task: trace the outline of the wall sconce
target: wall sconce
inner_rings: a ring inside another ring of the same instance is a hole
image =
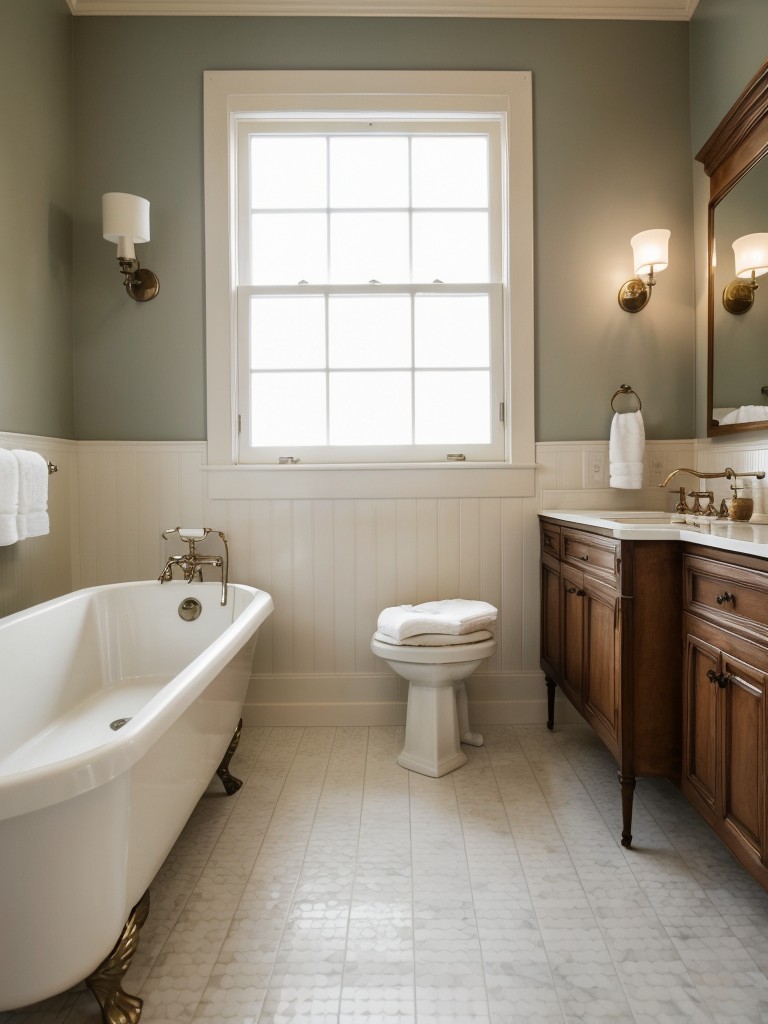
[[[134,244],[148,242],[150,238],[149,215],[150,204],[148,200],[126,193],[113,192],[104,194],[102,200],[103,238],[117,244],[117,257],[127,293],[136,301],[144,302],[154,298],[159,292],[159,280],[152,271],[142,268],[136,258]]]
[[[637,276],[625,282],[619,290],[618,301],[621,308],[630,313],[637,313],[646,306],[650,299],[652,288],[655,284],[654,272],[662,272],[668,265],[668,243],[671,232],[667,229],[649,229],[634,235],[630,241],[633,249],[635,273]],[[643,281],[640,275],[647,275],[647,280]]]
[[[758,287],[755,278],[768,273],[768,233],[762,232],[742,236],[731,243],[734,251],[736,278],[728,284],[724,290],[722,299],[725,310],[735,315],[744,314],[753,306],[754,294]]]

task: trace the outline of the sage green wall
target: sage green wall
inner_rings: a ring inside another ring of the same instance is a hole
[[[690,437],[693,427],[693,323],[692,214],[688,85],[688,24],[676,23],[525,20],[86,17],[75,19],[76,200],[75,265],[76,433],[82,439],[199,439],[205,437],[202,76],[203,69],[298,68],[532,69],[534,99],[537,436],[540,441],[607,438],[611,396],[620,383],[630,383],[641,396],[648,435],[655,438]],[[100,238],[100,196],[111,189],[139,193],[152,201],[152,242],[140,248],[140,259],[161,277],[160,296],[144,306],[130,302],[122,292],[112,247]],[[616,301],[617,288],[632,274],[630,235],[655,225],[671,227],[670,268],[661,275],[651,305],[638,317],[622,312]]]
[[[70,438],[74,436],[72,336],[73,77],[72,72],[72,20],[65,0],[3,0],[0,40],[0,232],[3,250],[0,259],[0,431]]]
[[[690,24],[692,144],[694,153],[698,151],[736,100],[748,82],[768,57],[768,3],[764,0],[700,0]]]

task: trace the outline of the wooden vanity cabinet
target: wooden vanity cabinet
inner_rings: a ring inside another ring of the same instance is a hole
[[[622,845],[630,846],[633,791],[637,775],[664,776],[679,780],[682,702],[681,685],[681,557],[678,544],[659,541],[620,541],[600,532],[567,526],[541,516],[542,666],[548,686],[548,728],[554,728],[554,690],[557,685],[599,736],[617,761],[622,800]]]
[[[768,821],[766,741],[766,688],[768,684],[768,573],[761,565],[733,555],[723,560],[713,558],[710,549],[693,548],[684,557],[684,713],[682,791],[743,865],[768,889]]]
[[[560,527],[550,528],[546,524],[542,524],[541,533],[541,660],[545,675],[558,676],[560,671],[560,653],[561,649],[560,630],[561,580],[559,555]]]

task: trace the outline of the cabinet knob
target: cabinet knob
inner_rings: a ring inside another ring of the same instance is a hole
[[[727,591],[726,591],[721,594],[719,594],[716,598],[718,605],[729,604],[733,607],[735,607],[735,595]]]
[[[706,674],[708,679],[712,682],[715,682],[717,678],[717,673],[713,669],[709,669]]]
[[[712,668],[705,673],[710,681],[716,683],[720,689],[724,689],[731,680],[731,676],[720,673],[716,673]]]
[[[569,594],[574,594],[577,596],[584,596],[584,590],[579,588],[573,587],[568,587],[566,591]]]
[[[579,555],[579,559],[585,562],[589,560],[589,554],[585,554],[580,556]]]

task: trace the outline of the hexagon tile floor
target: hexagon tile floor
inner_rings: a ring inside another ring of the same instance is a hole
[[[199,804],[151,888],[151,908],[124,988],[144,997],[143,1024],[589,1024],[763,1024],[768,1021],[768,896],[740,867],[668,782],[640,780],[636,791],[632,850],[620,846],[620,803],[615,764],[587,726],[487,726],[483,748],[466,747],[470,763],[439,781],[408,772],[395,764],[404,734],[398,727],[246,728],[231,769],[247,783],[228,799],[216,779]],[[81,987],[22,1011],[0,1013],[0,1024],[97,1024],[101,1015],[90,993]]]

